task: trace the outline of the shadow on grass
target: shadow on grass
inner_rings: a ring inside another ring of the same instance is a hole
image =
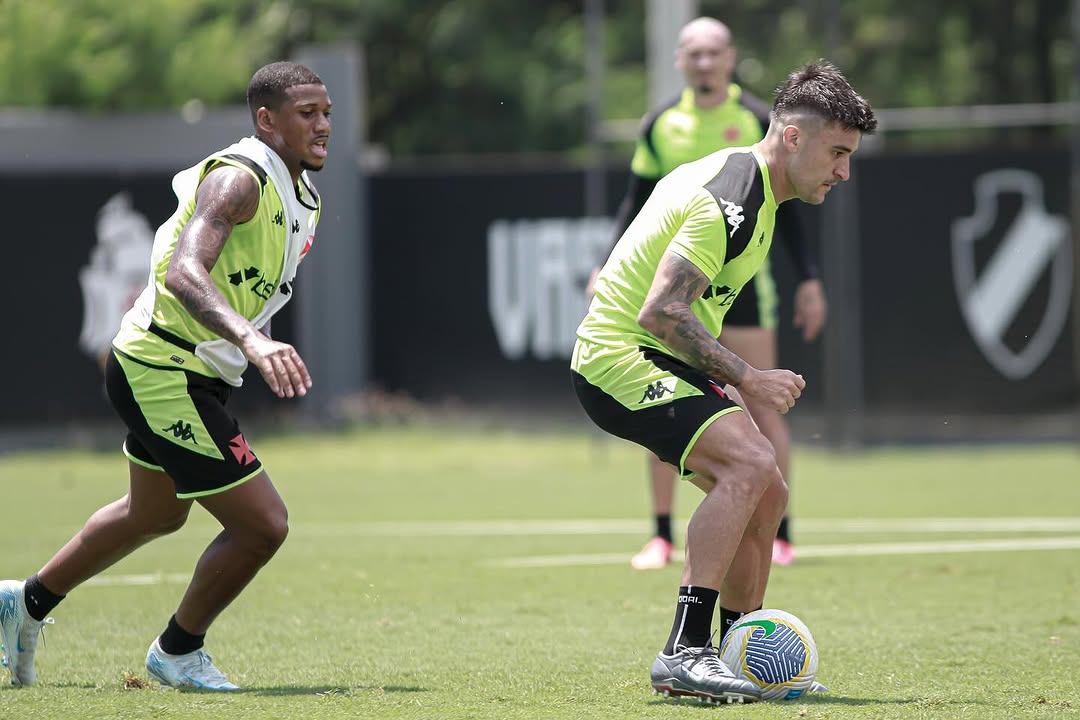
[[[417,693],[428,692],[427,688],[415,686],[376,686],[282,686],[261,688],[257,687],[245,687],[231,694],[246,694],[264,696],[297,696],[301,695],[344,696],[356,693]]]
[[[5,691],[33,693],[43,688],[47,689],[51,688],[72,689],[100,690],[103,686],[97,683],[89,682],[84,682],[80,683],[74,682],[40,682],[31,687],[11,685],[0,680],[0,691]]]
[[[151,691],[164,692],[175,692],[225,697],[230,695],[289,696],[315,695],[320,696],[345,696],[358,693],[390,694],[395,693],[418,693],[429,692],[427,688],[415,686],[329,686],[287,686],[265,687],[244,687],[234,692],[219,692],[194,689],[174,689],[149,684],[139,688],[123,688],[127,692]],[[45,683],[37,687],[72,689],[101,690],[103,686],[91,682],[81,683]],[[32,688],[27,688],[0,683],[0,691],[25,692],[33,692]]]
[[[816,694],[789,701],[774,701],[769,704],[794,706],[801,705],[846,706],[857,707],[862,706],[911,705],[924,706],[932,708],[943,708],[949,706],[976,706],[990,704],[984,700],[968,699],[945,700],[926,698],[867,698],[823,695]],[[655,697],[649,701],[651,705],[681,704],[706,708],[713,708],[712,704],[702,702],[688,697],[667,699]]]

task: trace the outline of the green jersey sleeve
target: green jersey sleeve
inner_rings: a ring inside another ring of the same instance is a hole
[[[687,207],[688,213],[685,220],[669,244],[668,249],[696,266],[710,281],[718,276],[723,266],[727,251],[728,233],[724,214],[710,193],[702,187],[695,195]]]

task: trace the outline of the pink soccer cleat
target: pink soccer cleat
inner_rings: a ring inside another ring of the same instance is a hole
[[[773,541],[772,556],[772,563],[781,566],[789,566],[794,562],[795,556],[795,551],[793,546],[790,542],[777,538]]]
[[[631,564],[634,569],[642,570],[659,569],[665,567],[671,560],[674,550],[673,544],[662,537],[653,537],[631,560]]]

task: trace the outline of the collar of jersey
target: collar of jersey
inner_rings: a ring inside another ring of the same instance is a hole
[[[758,142],[751,146],[751,151],[755,158],[758,164],[765,181],[764,185],[766,201],[769,205],[776,206],[775,197],[771,185],[771,177],[767,163],[760,151]]]
[[[706,109],[700,109],[695,105],[693,88],[684,88],[678,107],[684,112],[696,114],[703,117],[712,117],[727,113],[737,108],[742,91],[740,86],[732,82],[728,84],[728,96],[725,101],[714,107]]]

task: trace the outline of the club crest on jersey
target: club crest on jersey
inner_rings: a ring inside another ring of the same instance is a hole
[[[1070,305],[1072,285],[1072,254],[1068,220],[1045,210],[1042,178],[1028,170],[1002,169],[983,173],[974,180],[974,210],[971,216],[955,219],[951,229],[953,276],[961,312],[977,346],[991,365],[1010,380],[1026,378],[1048,357],[1065,327]],[[1036,328],[1009,333],[1020,317],[1032,315],[1032,310],[1043,314]],[[1038,287],[1047,287],[1047,292],[1036,292]]]
[[[674,395],[678,380],[674,377],[666,377],[648,384],[645,389],[641,399],[638,404],[644,404],[667,398]]]

